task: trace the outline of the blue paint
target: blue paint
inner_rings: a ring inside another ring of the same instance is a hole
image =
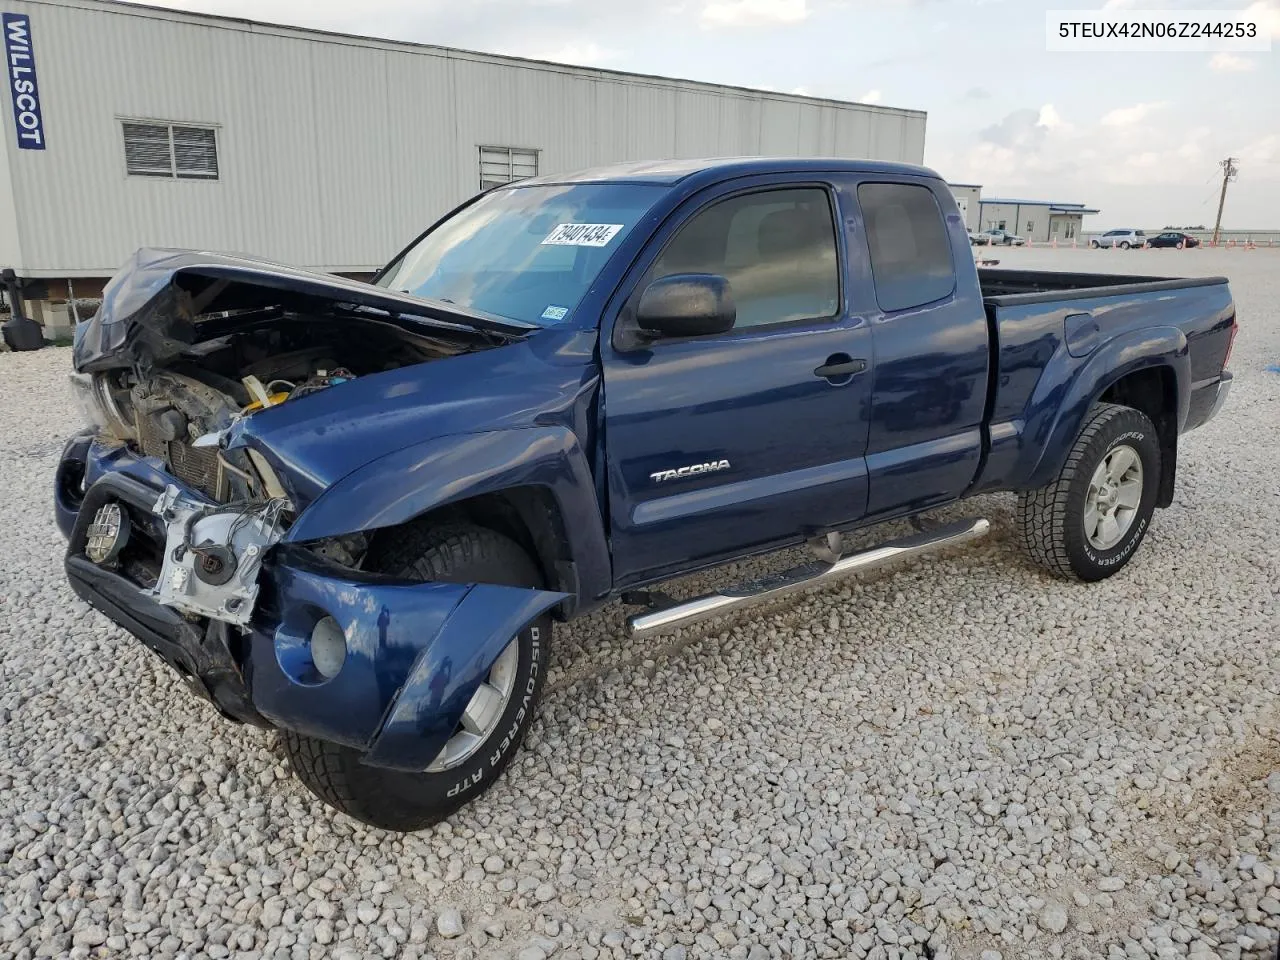
[[[1280,373],[1280,364],[1272,364],[1264,368],[1266,372]]]
[[[5,12],[2,18],[5,42],[8,78],[18,147],[25,150],[45,150],[46,144],[40,102],[30,16]]]
[[[269,621],[253,623],[244,677],[255,708],[276,725],[363,750],[375,749],[374,764],[426,767],[440,750],[469,700],[505,646],[525,624],[565,597],[561,593],[487,585],[398,583],[318,564],[299,551],[285,551],[265,569],[264,586],[278,608]],[[325,682],[310,665],[305,642],[316,622],[325,615],[334,616],[347,636],[347,656],[337,676]],[[385,717],[391,741],[400,747],[378,746]]]
[[[244,684],[254,706],[269,722],[364,750],[366,762],[417,770],[429,763],[493,660],[512,635],[552,606],[579,614],[628,588],[952,502],[976,492],[1025,490],[1056,476],[1091,405],[1123,375],[1157,370],[1169,385],[1164,419],[1180,431],[1198,426],[1216,411],[1236,310],[1223,279],[1173,281],[975,269],[964,228],[947,185],[923,167],[840,160],[667,161],[582,173],[577,181],[643,183],[659,187],[648,213],[612,244],[574,308],[544,330],[401,293],[239,258],[145,250],[109,285],[102,309],[76,345],[77,367],[103,369],[166,356],[177,341],[161,323],[183,283],[228,280],[209,310],[232,310],[271,290],[289,310],[342,301],[385,312],[389,322],[424,324],[485,347],[440,361],[365,376],[256,413],[231,429],[227,446],[252,448],[272,465],[300,512],[264,570],[264,609],[243,646]],[[835,223],[839,301],[826,319],[739,328],[722,334],[662,342],[639,340],[631,323],[634,304],[669,239],[710,203],[770,187],[797,187],[826,194]],[[514,490],[534,493],[553,522],[555,565],[573,570],[563,592],[468,584],[405,584],[318,564],[299,544],[401,524],[447,505]],[[887,181],[929,189],[942,212],[955,275],[948,294],[920,307],[884,311],[877,299],[858,187]],[[54,500],[59,527],[70,531],[79,509],[75,483],[121,472],[158,492],[170,479],[159,462],[79,436],[65,450]],[[349,639],[347,662],[331,681],[314,671],[304,641],[320,615],[338,618]],[[730,466],[658,483],[653,475],[688,465],[726,461]],[[847,378],[818,375],[819,368],[850,359],[864,364]],[[146,612],[146,599],[115,598]],[[506,189],[545,187],[545,177]]]

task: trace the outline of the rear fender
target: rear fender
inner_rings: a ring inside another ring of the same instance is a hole
[[[1185,334],[1177,328],[1161,326],[1135,330],[1106,342],[1072,373],[1067,366],[1071,361],[1065,349],[1060,350],[1046,370],[1031,402],[1022,444],[1025,471],[1018,471],[1025,479],[1014,488],[1036,488],[1051,482],[1059,473],[1091,407],[1108,387],[1130,373],[1149,368],[1168,367],[1174,372],[1178,407],[1176,413],[1179,432],[1187,417],[1191,379],[1189,348]]]
[[[394,737],[376,749],[377,762],[405,769],[423,769],[430,763],[456,725],[465,706],[508,642],[530,621],[565,598],[563,593],[485,584],[412,583],[362,574],[319,561],[298,548],[282,547],[264,571],[264,608],[274,614],[271,627],[254,623],[244,674],[255,708],[278,727],[367,751],[378,743],[386,719],[395,718]],[[328,614],[343,628],[347,646],[345,661],[333,679],[323,679],[312,663],[308,641],[315,624]],[[421,739],[410,744],[405,731],[413,728]],[[444,730],[437,744],[430,735]]]
[[[297,543],[399,525],[441,506],[514,487],[538,486],[547,488],[556,502],[569,543],[569,554],[579,570],[581,599],[597,599],[611,589],[611,566],[602,517],[588,463],[574,433],[565,427],[549,426],[440,437],[396,451],[361,467],[330,487],[301,514],[286,536],[287,541]]]

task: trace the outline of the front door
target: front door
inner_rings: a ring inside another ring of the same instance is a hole
[[[846,239],[834,226],[844,222],[829,184],[804,182],[779,187],[774,180],[772,187],[722,187],[685,205],[654,238],[648,263],[618,316],[610,341],[603,344],[605,436],[615,583],[629,585],[798,540],[860,518],[866,508],[867,486],[865,455],[872,356],[869,323],[847,309],[845,266]],[[728,279],[737,309],[736,327],[724,334],[636,344],[625,336],[631,307],[651,280],[679,273],[713,273]]]

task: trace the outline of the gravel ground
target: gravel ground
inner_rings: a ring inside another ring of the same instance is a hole
[[[1280,506],[1280,375],[1264,368],[1280,360],[1280,252],[1103,252],[999,251],[1006,265],[1232,275],[1243,324],[1235,351],[1236,392],[1219,420],[1184,439],[1176,504],[1159,514],[1137,559],[1119,576],[1091,587],[1048,579],[1014,551],[1010,498],[983,498],[962,509],[991,517],[994,534],[977,545],[652,643],[624,641],[617,606],[558,631],[550,691],[525,751],[496,788],[444,826],[405,838],[365,828],[324,808],[292,780],[270,734],[227,725],[183,690],[157,659],[74,598],[64,583],[48,488],[62,440],[78,426],[64,389],[68,350],[0,356],[0,659],[0,956],[538,958],[1003,957],[1267,957],[1280,924],[1280,665],[1276,660]],[[740,569],[677,584],[688,593]]]

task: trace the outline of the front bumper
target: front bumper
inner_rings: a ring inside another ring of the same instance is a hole
[[[176,482],[150,462],[82,435],[69,441],[55,481],[55,510],[69,541],[64,565],[72,588],[86,602],[140,639],[182,677],[190,689],[232,720],[291,730],[361,750],[367,763],[402,770],[425,770],[452,734],[470,698],[510,639],[532,620],[565,598],[561,593],[484,584],[409,583],[339,567],[298,546],[282,545],[272,549],[261,571],[259,605],[249,626],[241,630],[219,621],[189,618],[158,602],[134,564],[111,569],[93,563],[84,554],[87,529],[96,510],[107,502],[119,502],[139,532],[139,544],[164,543],[162,524],[149,512],[166,484]],[[308,641],[315,624],[328,615],[338,621],[346,639],[346,658],[337,674],[326,680],[312,664]]]

